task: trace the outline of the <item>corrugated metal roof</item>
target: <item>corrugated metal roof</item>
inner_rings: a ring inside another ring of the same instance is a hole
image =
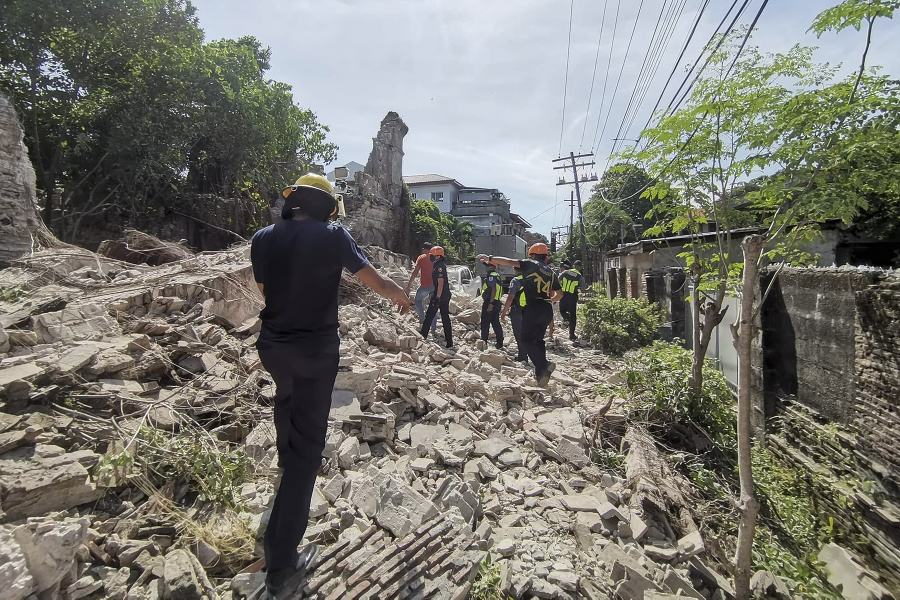
[[[437,174],[426,174],[424,175],[419,175],[403,176],[403,180],[405,184],[409,185],[422,184],[439,183],[454,182],[459,187],[464,187],[453,178]]]

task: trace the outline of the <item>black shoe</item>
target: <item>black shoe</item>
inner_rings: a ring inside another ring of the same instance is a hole
[[[572,341],[574,341],[578,339],[578,336],[574,334],[570,334],[569,339]]]
[[[537,382],[540,387],[545,387],[548,385],[553,372],[555,371],[556,366],[554,362],[549,362],[547,368],[543,372],[537,379]]]
[[[313,571],[312,566],[319,553],[319,547],[315,544],[309,544],[299,555],[295,568],[281,569],[267,573],[265,585],[268,597],[272,600],[284,600],[296,591],[309,574]]]
[[[498,341],[496,344],[496,348],[498,349],[502,349],[503,347],[503,343],[502,341]]]

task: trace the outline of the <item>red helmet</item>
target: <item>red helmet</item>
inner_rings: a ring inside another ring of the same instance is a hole
[[[443,247],[439,246],[434,246],[430,249],[429,254],[433,256],[445,256],[445,253]]]
[[[549,249],[545,243],[535,243],[529,248],[528,253],[530,255],[549,255]]]

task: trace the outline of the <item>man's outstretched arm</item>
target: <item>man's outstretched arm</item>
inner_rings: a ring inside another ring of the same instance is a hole
[[[365,285],[381,296],[389,299],[395,303],[402,314],[406,313],[410,306],[409,298],[402,288],[392,280],[386,277],[379,272],[371,265],[367,265],[355,274]]]
[[[520,259],[512,259],[504,257],[494,256],[490,257],[487,255],[481,254],[476,257],[477,260],[482,261],[486,261],[490,260],[493,264],[500,265],[515,267],[520,267],[521,263]]]

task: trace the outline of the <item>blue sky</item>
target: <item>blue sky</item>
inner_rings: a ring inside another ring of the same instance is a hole
[[[548,235],[552,226],[568,223],[567,205],[558,203],[572,188],[557,188],[551,162],[559,153],[570,2],[565,0],[261,0],[192,0],[208,39],[253,35],[273,50],[271,77],[292,85],[296,103],[312,110],[331,130],[328,138],[340,146],[337,165],[353,160],[365,163],[380,121],[389,110],[398,112],[410,128],[405,140],[404,175],[437,173],[456,178],[466,185],[498,188],[511,198],[513,209],[532,222],[534,229]],[[615,43],[611,39],[617,0],[575,0],[561,152],[597,152],[600,176],[623,115],[661,10],[673,3],[668,0],[621,0]],[[751,42],[765,52],[783,51],[798,43],[820,47],[815,56],[819,62],[842,63],[846,73],[858,65],[865,34],[851,30],[818,38],[806,32],[815,15],[838,0],[770,0]],[[688,0],[651,87],[631,129],[620,137],[637,137],[680,50],[701,0]],[[900,57],[890,39],[900,39],[899,19],[878,21],[867,63],[884,67],[887,73],[900,73]],[[731,4],[727,0],[712,0],[685,58],[693,61]],[[590,111],[586,113],[605,3],[607,12]],[[608,120],[604,135],[595,139],[607,61],[611,63],[599,126]],[[762,0],[752,0],[741,22],[749,22]],[[625,49],[640,7],[636,33],[626,60]],[[623,75],[614,95],[615,82],[624,63]],[[663,100],[666,104],[674,91],[670,88]]]

